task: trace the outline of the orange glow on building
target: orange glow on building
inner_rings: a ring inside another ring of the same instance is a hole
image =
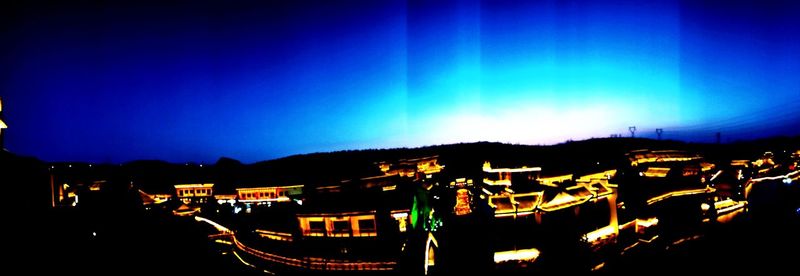
[[[613,176],[615,175],[617,170],[609,170],[605,171],[592,174],[585,175],[578,178],[577,181],[588,182],[594,180],[608,180]]]
[[[561,192],[551,199],[547,201],[542,202],[538,208],[544,211],[553,211],[559,209],[567,208],[582,204],[588,201],[594,197],[594,194],[586,186],[580,185],[569,187],[563,192]]]
[[[472,213],[471,206],[471,196],[469,190],[463,188],[456,191],[456,203],[454,207],[454,211],[457,216],[461,216],[466,215]]]
[[[538,179],[538,174],[542,169],[538,167],[534,167],[528,168],[529,167],[513,168],[492,168],[490,162],[485,162],[483,166],[483,172],[489,174],[483,179],[483,183],[487,185],[494,186],[512,186],[512,174],[523,175],[528,174],[528,177],[532,184],[537,177]]]
[[[396,269],[397,263],[392,261],[384,262],[353,261],[312,257],[308,257],[296,258],[284,256],[266,252],[247,246],[237,239],[234,234],[233,239],[233,243],[236,248],[249,255],[268,262],[299,268],[318,271],[390,271]],[[243,263],[245,261],[240,259]]]
[[[209,198],[213,198],[213,183],[205,183],[203,184],[182,184],[174,185],[176,191],[176,195],[180,200],[186,204],[193,203],[203,203],[208,202]]]
[[[666,177],[670,170],[670,168],[650,167],[645,170],[647,171],[642,172],[643,176],[650,177]]]
[[[143,199],[144,204],[160,204],[165,202],[169,200],[172,196],[169,194],[149,194],[141,190],[138,190],[138,191],[140,195]]]
[[[179,216],[192,216],[200,212],[200,207],[192,207],[185,204],[181,205],[177,209],[172,211],[174,215]]]
[[[696,160],[700,160],[703,158],[701,156],[680,151],[665,150],[659,151],[638,150],[630,153],[628,157],[631,162],[631,166],[636,166],[639,164],[659,162],[682,162]]]
[[[635,228],[635,232],[640,234],[644,234],[646,230],[657,225],[658,225],[659,220],[655,217],[651,217],[653,218],[643,219],[636,219],[634,223]]]
[[[483,171],[489,173],[506,173],[527,172],[540,172],[542,168],[538,167],[534,167],[528,168],[529,167],[513,168],[492,168],[491,163],[489,162],[485,162],[483,166]]]
[[[377,237],[377,231],[375,217],[375,210],[368,212],[339,213],[321,214],[306,214],[298,215],[298,220],[303,236],[316,237],[331,237],[335,238],[358,237]]]
[[[456,181],[451,181],[451,183],[449,185],[450,188],[459,188],[472,187],[473,185],[473,181],[472,179],[462,178],[458,178],[454,180]]]
[[[293,238],[291,233],[290,233],[271,231],[261,229],[257,229],[254,231],[260,235],[261,237],[273,240],[284,241],[290,242],[293,241]]]
[[[290,196],[294,196],[301,195],[304,185],[294,185],[290,186],[261,187],[247,188],[236,188],[239,202],[253,202],[290,201]]]
[[[573,174],[569,174],[565,175],[548,177],[543,177],[538,179],[540,184],[550,186],[556,187],[558,182],[559,183],[571,180],[573,179]]]
[[[495,216],[500,217],[514,215],[526,215],[530,214],[541,204],[543,192],[530,192],[532,193],[518,194],[511,194],[493,195],[489,197],[489,204],[495,211]]]
[[[607,226],[603,227],[588,233],[586,233],[586,239],[588,243],[593,244],[597,244],[604,240],[612,239],[618,235],[618,228],[612,225]]]
[[[401,159],[396,162],[381,162],[377,163],[379,169],[383,172],[385,176],[395,175],[399,175],[403,177],[416,177],[418,173],[426,177],[440,172],[445,167],[438,163],[438,156],[430,156],[426,157],[407,159]]]

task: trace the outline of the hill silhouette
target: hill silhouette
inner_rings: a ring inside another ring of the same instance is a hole
[[[445,164],[444,176],[453,178],[462,177],[480,179],[480,169],[485,161],[491,161],[495,167],[540,166],[544,176],[550,175],[591,173],[616,168],[620,162],[624,162],[624,154],[635,149],[673,149],[693,151],[704,155],[709,161],[722,161],[734,159],[755,159],[766,151],[780,152],[800,148],[800,136],[794,137],[780,137],[723,144],[689,143],[679,141],[638,138],[598,138],[579,141],[571,141],[554,145],[525,145],[490,142],[464,143],[408,148],[351,150],[293,155],[277,159],[245,164],[232,158],[222,157],[214,164],[205,165],[193,163],[176,164],[157,160],[142,160],[129,162],[121,165],[96,165],[89,169],[86,163],[51,163],[56,174],[70,172],[88,180],[93,179],[114,180],[111,182],[132,183],[137,187],[150,193],[172,193],[172,185],[180,183],[214,183],[217,194],[234,193],[237,187],[294,185],[298,184],[315,185],[338,183],[343,180],[381,175],[376,163],[383,161],[393,162],[398,160],[438,155],[440,164]],[[29,161],[34,162],[40,170],[47,167],[39,161]],[[3,156],[15,156],[8,152]],[[6,164],[17,163],[6,160]],[[6,165],[7,169],[17,165]],[[45,187],[49,188],[49,183],[44,183]]]

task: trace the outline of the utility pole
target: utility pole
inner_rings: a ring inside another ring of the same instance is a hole
[[[659,128],[656,129],[656,133],[659,141],[660,140],[661,140],[662,135],[663,131],[663,129]]]
[[[629,130],[631,134],[631,138],[635,137],[636,126],[635,128],[635,126],[631,126],[630,125]]]

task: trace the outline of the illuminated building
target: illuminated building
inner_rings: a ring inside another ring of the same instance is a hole
[[[51,200],[52,207],[74,207],[80,205],[81,195],[91,192],[99,192],[105,184],[106,180],[97,180],[93,173],[91,165],[86,163],[50,163],[49,172],[50,176]]]
[[[185,205],[187,204],[182,204],[182,205],[177,208],[177,209],[173,210],[173,214],[177,216],[192,216],[200,212],[200,207]]]
[[[295,185],[291,186],[262,187],[246,188],[236,188],[239,202],[251,203],[268,202],[285,202],[290,201],[290,197],[296,197],[302,195],[304,185]]]
[[[376,164],[385,175],[399,175],[403,177],[416,177],[419,175],[426,177],[440,172],[445,166],[438,164],[438,156],[431,156],[429,157],[425,157],[409,159],[401,159],[395,162],[380,162]]]
[[[713,206],[716,189],[711,186],[716,172],[713,165],[704,161],[701,155],[682,151],[661,151],[637,150],[627,154],[626,166],[620,167],[611,182],[618,185],[619,197],[619,220],[622,225],[619,229],[628,237],[637,237],[641,240],[650,240],[658,236],[669,240],[678,236],[699,231],[701,226],[714,212],[703,210],[703,206]],[[673,237],[666,237],[667,233]]]
[[[734,160],[722,167],[709,178],[709,185],[716,189],[716,196],[721,200],[729,199],[740,200],[745,200],[745,189],[752,176],[752,164],[747,160]]]
[[[218,204],[229,204],[231,205],[235,203],[238,196],[239,195],[233,194],[214,194],[214,199],[216,199]]]
[[[167,202],[172,196],[171,194],[150,194],[145,192],[141,190],[138,190],[140,196],[144,205],[148,205],[159,204]]]
[[[485,174],[483,181],[484,184],[494,187],[503,186],[515,188],[518,187],[531,187],[530,185],[534,184],[539,175],[541,168],[537,167],[502,168],[492,168],[491,162],[485,162],[483,166],[483,171]]]
[[[500,268],[522,266],[527,266],[536,261],[540,255],[564,253],[564,248],[586,248],[593,251],[610,250],[606,245],[615,243],[619,230],[616,214],[616,193],[607,180],[609,172],[605,172],[584,176],[575,181],[573,175],[539,177],[541,169],[537,167],[494,168],[488,161],[483,168],[485,178],[481,190],[486,203],[494,212],[494,232],[488,233],[494,253],[494,261]],[[575,258],[576,252],[571,252],[572,256],[560,256],[566,258]],[[575,260],[579,262],[591,263],[591,260]],[[582,240],[584,245],[576,247]]]
[[[174,185],[177,198],[185,204],[201,204],[206,203],[213,199],[214,199],[213,186],[215,185],[212,183],[207,183],[203,184],[182,184]]]
[[[251,188],[237,189],[240,202],[258,202],[268,200],[279,200],[302,194],[303,200],[296,204],[256,206],[260,211],[252,214],[264,214],[264,218],[259,218],[251,225],[252,229],[237,231],[234,242],[238,255],[249,263],[264,263],[272,266],[276,265],[300,271],[331,270],[381,271],[398,269],[399,257],[413,251],[421,257],[435,258],[437,241],[432,235],[425,240],[412,240],[413,233],[426,233],[421,225],[432,225],[428,217],[422,218],[415,211],[422,213],[431,208],[424,203],[410,200],[421,186],[430,187],[443,167],[438,164],[435,157],[376,163],[383,171],[384,175],[365,177],[317,185]],[[419,268],[426,268],[435,262],[419,262]],[[287,224],[289,215],[294,219],[294,224]],[[291,210],[292,214],[282,213],[278,210]],[[411,245],[419,242],[417,247]]]

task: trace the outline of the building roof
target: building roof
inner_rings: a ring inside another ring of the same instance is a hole
[[[646,150],[635,150],[637,151],[632,151],[627,154],[628,158],[633,165],[645,163],[666,162],[676,162],[698,160],[703,158],[698,154],[690,153],[685,151],[673,150],[660,150],[656,151]]]
[[[173,186],[177,189],[182,188],[211,188],[215,185],[212,183],[205,183],[203,184],[177,184]]]
[[[279,189],[287,189],[302,188],[305,186],[303,185],[291,185],[287,186],[270,186],[254,187],[236,188],[237,191],[256,191],[260,190]]]
[[[486,172],[492,173],[505,172],[515,173],[516,172],[536,172],[541,171],[541,167],[524,167],[526,166],[515,168],[493,168],[490,162],[485,162],[483,167],[483,171]]]

